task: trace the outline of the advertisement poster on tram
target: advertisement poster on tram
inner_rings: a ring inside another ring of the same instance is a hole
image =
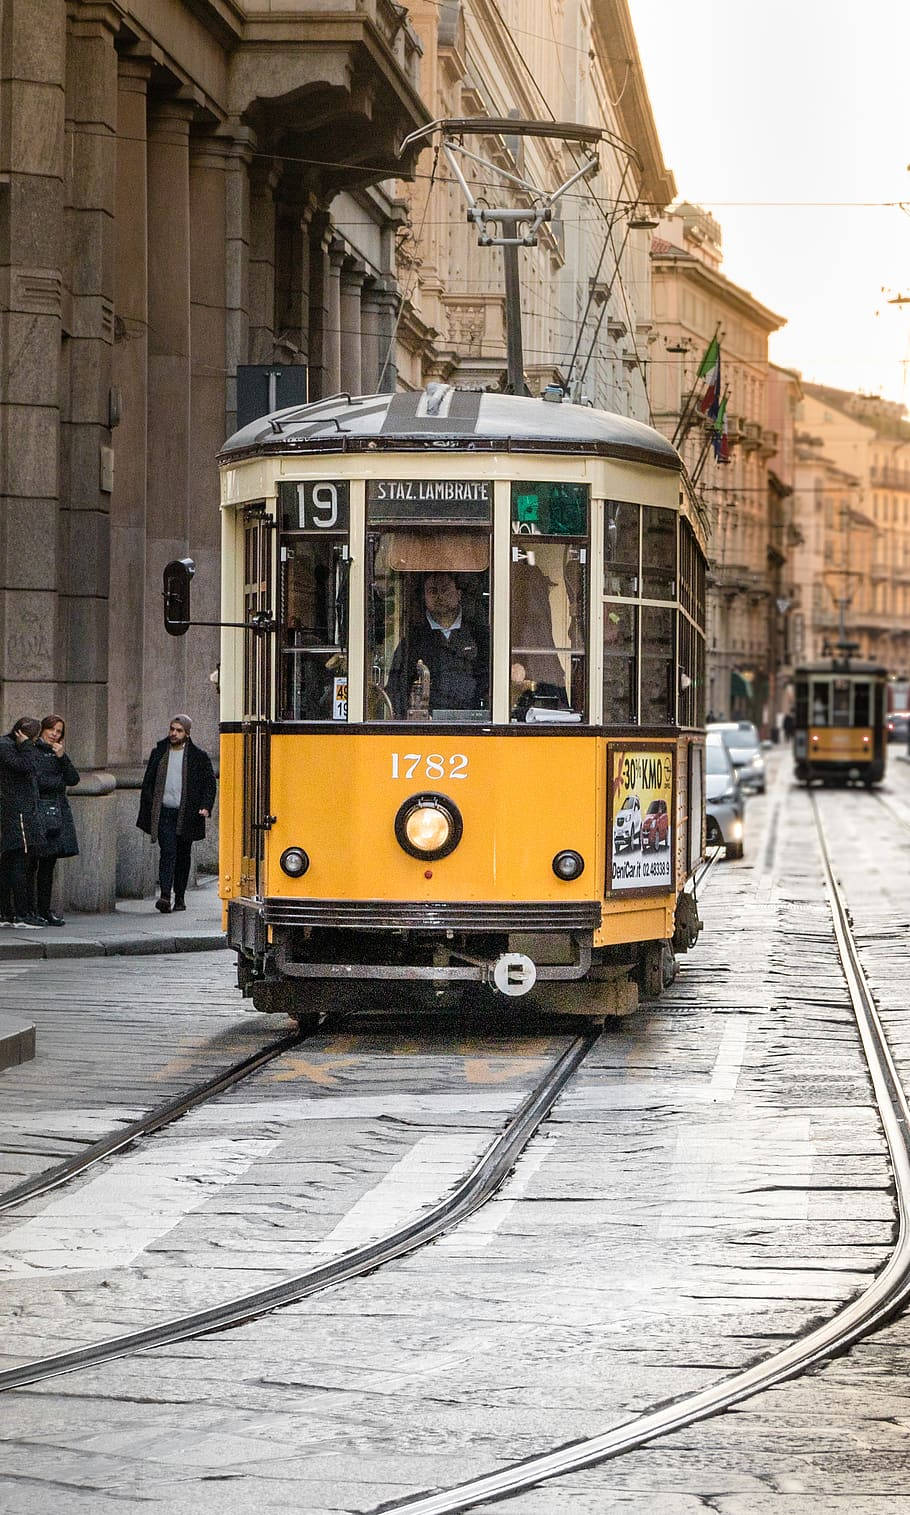
[[[672,888],[673,878],[673,750],[667,747],[616,748],[612,750],[610,823],[611,833],[609,889],[615,892],[630,892]]]

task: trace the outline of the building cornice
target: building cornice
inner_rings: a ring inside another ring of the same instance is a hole
[[[770,333],[786,325],[787,318],[772,311],[745,290],[697,259],[691,257],[682,259],[652,251],[652,267],[654,272],[662,271],[691,281],[719,300],[735,307],[742,313],[764,327]]]
[[[622,134],[638,153],[642,164],[642,198],[662,211],[677,196],[674,175],[665,164],[629,10],[627,0],[594,0],[592,12],[594,26],[603,41],[600,58],[612,91],[612,98]]]

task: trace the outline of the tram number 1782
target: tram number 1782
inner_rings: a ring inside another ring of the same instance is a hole
[[[447,777],[451,779],[466,779],[468,775],[468,756],[463,754],[451,754],[446,758],[440,754],[431,754],[427,755],[410,753],[402,754],[392,753],[391,757],[392,771],[391,775],[394,780],[402,778],[409,780],[419,774],[429,780],[440,780]]]

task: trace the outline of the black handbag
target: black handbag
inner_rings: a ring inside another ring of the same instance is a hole
[[[63,821],[63,815],[60,803],[56,799],[42,798],[39,801],[39,810],[43,831],[46,838],[51,841],[58,837],[62,831]]]

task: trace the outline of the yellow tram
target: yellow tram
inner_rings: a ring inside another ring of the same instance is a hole
[[[655,430],[625,418],[569,403],[432,386],[425,393],[332,398],[265,417],[232,436],[222,453],[221,890],[241,988],[257,1008],[306,1020],[328,1006],[423,996],[433,1004],[474,983],[506,999],[542,989],[555,1009],[598,1016],[625,1012],[672,977],[672,950],[693,946],[700,924],[690,882],[703,850],[704,541],[701,526],[682,489],[678,454]]]
[[[886,723],[888,672],[885,667],[852,659],[847,651],[839,658],[827,659],[795,669],[794,760],[796,780],[809,784],[817,778],[827,783],[846,784],[852,780],[870,786],[881,781],[885,773],[887,744]]]

